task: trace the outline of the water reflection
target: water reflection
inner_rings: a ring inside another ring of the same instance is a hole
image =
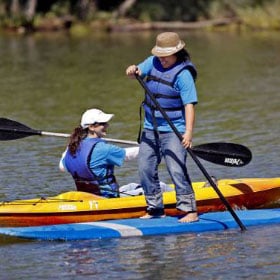
[[[277,248],[270,240],[279,234],[280,227],[276,225],[268,228],[250,228],[248,232],[243,232],[232,230],[214,233],[190,234],[184,234],[164,236],[140,237],[119,239],[97,240],[88,240],[77,242],[49,243],[45,244],[45,258],[52,254],[53,258],[48,264],[50,268],[55,266],[61,276],[68,277],[92,276],[102,279],[107,279],[121,276],[122,279],[159,279],[187,279],[191,277],[197,279],[233,279],[245,277],[252,279],[273,279],[279,272],[279,258]],[[49,270],[49,277],[53,274]],[[263,271],[260,275],[257,271]]]

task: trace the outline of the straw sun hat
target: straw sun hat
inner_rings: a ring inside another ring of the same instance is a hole
[[[174,54],[183,49],[185,45],[184,41],[182,41],[177,33],[171,32],[165,32],[159,34],[156,39],[156,44],[151,51],[154,56],[160,57],[169,56]]]

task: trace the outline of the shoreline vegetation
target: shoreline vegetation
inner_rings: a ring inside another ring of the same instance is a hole
[[[241,1],[230,1],[231,5],[225,0],[217,1],[213,0],[203,1],[208,3],[208,6],[198,5],[199,1],[185,1],[188,2],[193,2],[193,7],[188,6],[182,7],[186,4],[177,5],[168,0],[162,0],[154,1],[153,5],[146,0],[100,1],[81,0],[73,1],[44,1],[45,7],[39,0],[30,0],[22,1],[18,0],[6,1],[0,1],[0,30],[3,32],[9,32],[21,34],[40,32],[45,32],[68,31],[76,35],[82,35],[97,31],[108,32],[133,32],[155,30],[195,30],[199,29],[210,30],[273,30],[280,31],[280,0],[245,0],[243,4],[236,4]],[[175,11],[177,8],[177,13],[168,15],[170,4],[173,4]],[[99,2],[104,2],[103,5],[98,5]],[[113,8],[111,2],[115,2]]]

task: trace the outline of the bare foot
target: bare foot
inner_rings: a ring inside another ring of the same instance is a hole
[[[189,212],[178,221],[181,223],[188,223],[195,222],[199,220],[197,212]]]
[[[159,218],[163,218],[167,216],[165,214],[161,215],[151,215],[147,213],[145,215],[140,217],[140,219],[148,219]]]

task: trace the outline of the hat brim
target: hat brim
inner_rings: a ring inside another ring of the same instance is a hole
[[[154,56],[161,57],[169,56],[174,54],[178,52],[184,48],[185,47],[185,43],[181,40],[179,44],[177,46],[173,47],[166,48],[158,47],[157,45],[152,48],[151,52]]]
[[[109,122],[114,116],[114,114],[107,114],[103,113],[96,121],[98,123],[102,123]]]
[[[93,120],[86,123],[81,123],[82,128],[84,129],[88,128],[91,124],[100,123],[105,123],[109,122],[112,118],[113,116],[114,118],[114,114],[110,114],[102,113],[102,114]]]

